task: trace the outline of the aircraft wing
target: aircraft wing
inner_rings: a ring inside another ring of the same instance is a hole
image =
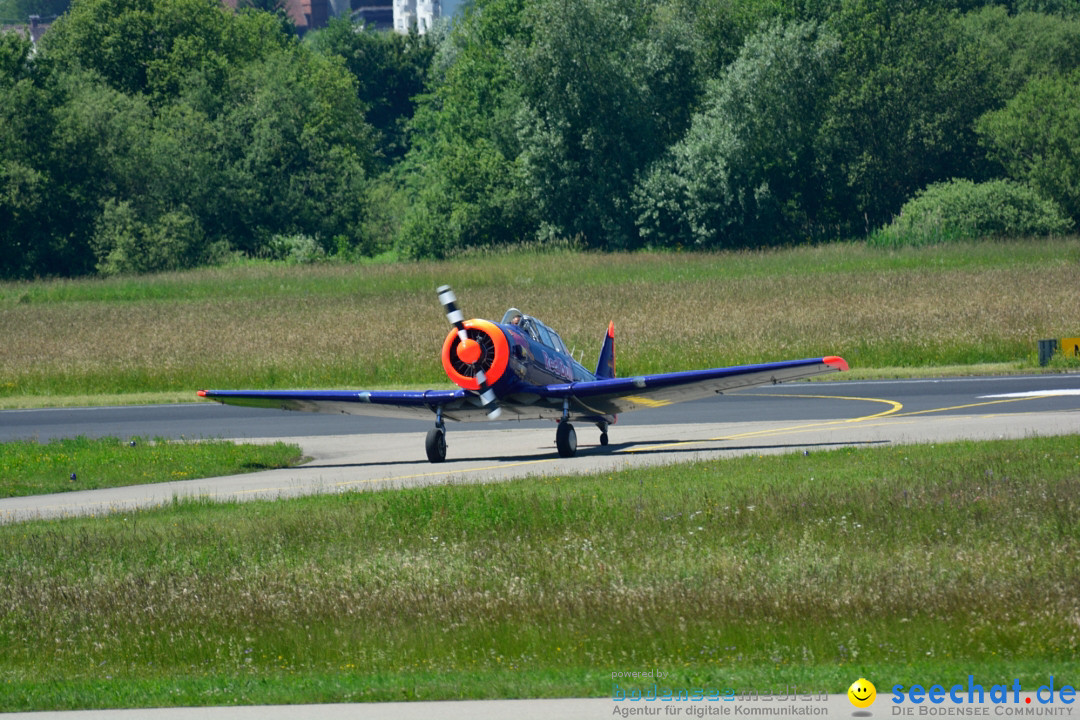
[[[431,419],[437,408],[442,407],[447,418],[458,419],[457,414],[470,415],[474,409],[478,419],[486,416],[476,395],[459,388],[451,390],[425,391],[335,391],[301,390],[260,391],[250,390],[203,390],[198,392],[199,396],[225,404],[252,407],[299,411],[414,419]]]
[[[543,394],[549,399],[558,399],[561,408],[562,398],[568,398],[576,416],[587,418],[605,415],[614,415],[644,408],[654,408],[753,387],[807,378],[821,374],[848,370],[848,364],[841,358],[832,356],[821,358],[779,362],[598,380],[590,382],[546,386]]]
[[[565,399],[573,419],[604,420],[618,414],[645,408],[653,408],[752,387],[800,379],[848,369],[847,363],[840,357],[821,358],[649,375],[540,386],[525,386],[498,399],[506,420],[560,419]],[[334,391],[300,390],[259,391],[249,390],[201,390],[199,396],[226,404],[286,410],[429,420],[440,407],[444,418],[459,421],[478,421],[487,419],[483,403],[475,393],[458,388],[449,390],[407,391]]]

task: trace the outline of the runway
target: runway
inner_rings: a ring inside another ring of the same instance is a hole
[[[426,462],[422,441],[429,423],[239,408],[201,402],[188,405],[12,411],[0,412],[0,439],[90,436],[194,438],[217,437],[264,441],[286,438],[298,443],[313,460],[301,467],[225,477],[0,500],[0,522],[125,511],[167,503],[178,497],[204,497],[216,500],[271,499],[317,493],[375,490],[451,482],[485,482],[520,477],[618,471],[622,468],[737,455],[821,451],[840,447],[1080,433],[1080,375],[1044,375],[1019,377],[810,383],[800,382],[624,415],[610,431],[611,444],[602,448],[596,428],[578,426],[579,455],[563,460],[554,449],[554,424],[505,422],[448,425],[448,461],[436,466]]]
[[[743,420],[780,421],[851,418],[867,412],[867,403],[877,400],[901,403],[905,412],[963,413],[963,406],[990,395],[1014,393],[1080,392],[1080,374],[1052,375],[791,383],[622,415],[612,430],[613,441],[626,426],[739,422]],[[242,438],[295,437],[381,433],[420,433],[419,447],[423,450],[423,435],[434,422],[276,411],[220,405],[209,401],[195,402],[194,390],[191,404],[0,411],[0,442],[29,438],[44,442],[54,438],[82,436],[91,437]],[[552,423],[499,422],[481,424],[448,424],[449,437],[462,429],[500,429],[530,427],[554,436]],[[1075,397],[1064,395],[1051,397],[1027,409],[1073,409],[1080,406]],[[589,430],[582,426],[581,439],[584,444]]]

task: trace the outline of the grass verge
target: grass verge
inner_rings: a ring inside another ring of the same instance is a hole
[[[221,476],[296,465],[304,459],[298,446],[281,442],[270,444],[237,444],[226,441],[182,442],[134,438],[124,441],[114,438],[91,439],[79,437],[55,440],[43,445],[33,441],[19,441],[0,444],[0,497],[12,497]]]
[[[1077,684],[1080,672],[1080,458],[1075,437],[834,451],[804,455],[737,458],[592,476],[551,478],[237,504],[185,501],[163,509],[98,518],[33,522],[0,528],[0,710],[247,703],[466,698],[611,694],[612,672],[654,669],[669,672],[671,685],[764,688],[795,684],[840,692],[861,675],[886,688],[897,683],[1004,682]]]

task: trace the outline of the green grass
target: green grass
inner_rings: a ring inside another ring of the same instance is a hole
[[[0,710],[167,705],[581,695],[610,696],[612,672],[656,668],[672,673],[670,684],[773,688],[788,683],[840,692],[861,675],[884,687],[899,683],[1019,680],[1032,688],[1053,675],[1059,685],[1080,682],[1080,454],[1075,436],[739,458],[583,477],[548,478],[237,504],[185,501],[166,508],[103,518],[44,521],[0,527]]]
[[[263,445],[214,441],[182,442],[134,438],[124,441],[114,438],[92,439],[78,437],[51,441],[44,444],[29,440],[0,444],[0,498],[204,478],[293,466],[303,459],[300,447],[282,442]]]
[[[442,387],[448,384],[437,355],[448,328],[434,289],[445,282],[455,287],[466,315],[498,319],[510,304],[543,318],[580,352],[586,365],[594,362],[609,318],[615,321],[620,374],[626,375],[830,354],[844,355],[854,369],[905,372],[958,366],[1035,368],[1037,339],[1079,335],[1080,295],[1074,291],[1080,237],[884,250],[855,243],[762,252],[611,254],[526,251],[472,255],[442,262],[394,264],[291,266],[256,263],[147,277],[0,283],[0,402],[6,407],[72,403],[63,398],[131,394],[189,397],[199,388],[374,387]]]

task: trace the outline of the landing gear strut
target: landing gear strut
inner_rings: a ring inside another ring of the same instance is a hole
[[[442,417],[441,407],[436,414],[436,426],[428,431],[425,444],[427,457],[431,463],[440,463],[445,461],[446,455],[445,428]]]

